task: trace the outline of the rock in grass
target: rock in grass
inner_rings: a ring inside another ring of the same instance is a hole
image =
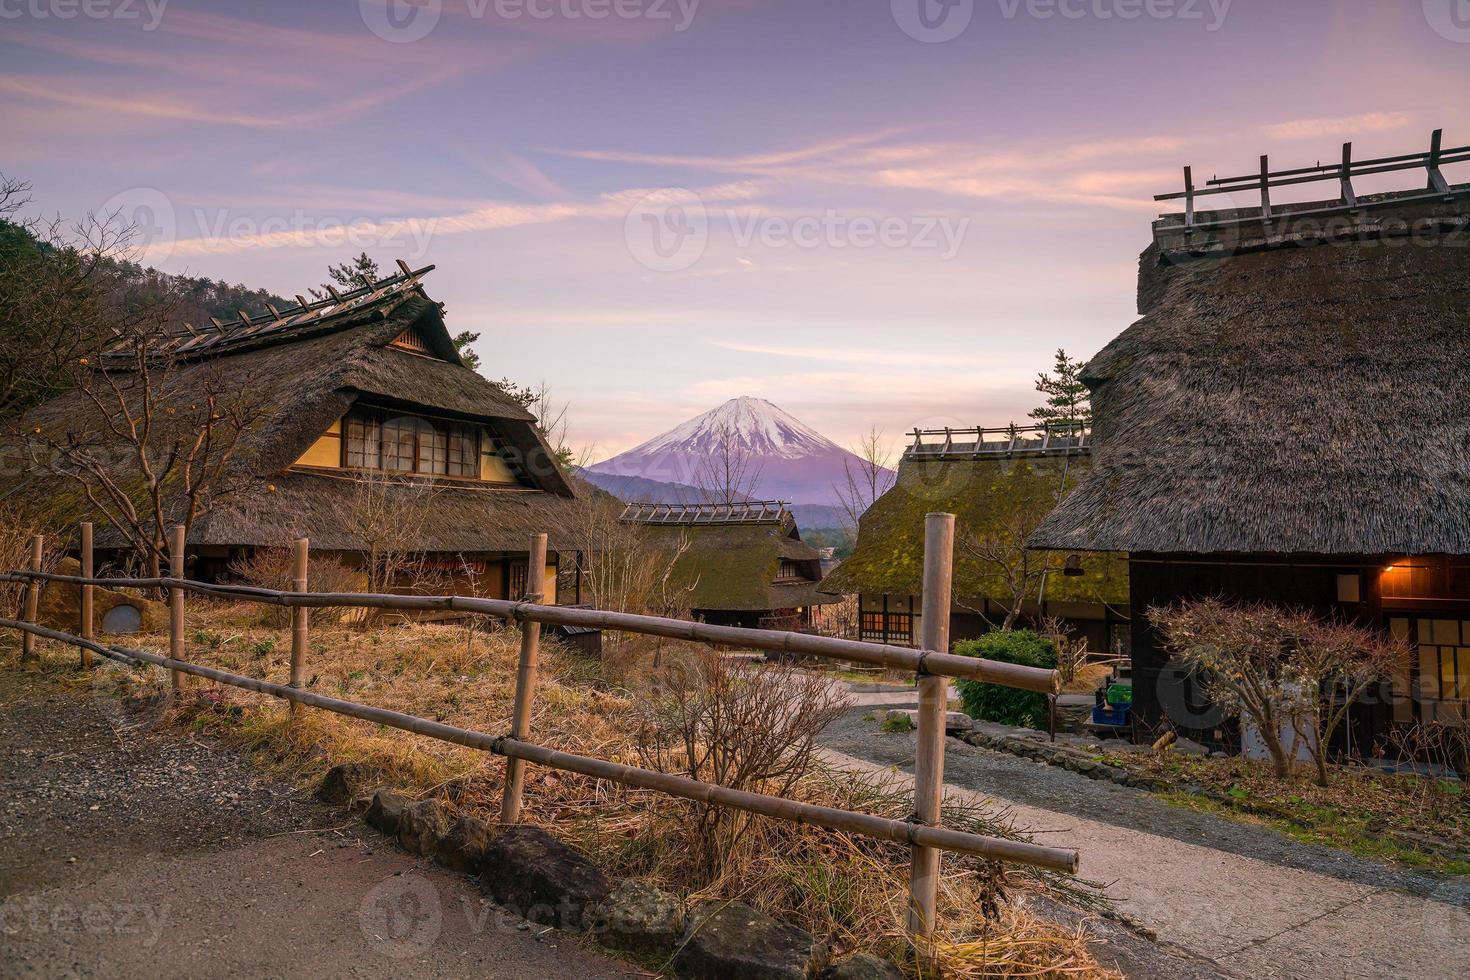
[[[379,789],[374,795],[372,802],[364,817],[365,822],[380,832],[390,836],[396,836],[402,812],[408,801],[399,793],[390,789]]]
[[[401,846],[411,853],[432,857],[439,851],[450,830],[450,821],[442,805],[437,800],[425,800],[402,808],[398,826],[398,839]]]
[[[582,928],[595,923],[598,912],[613,889],[604,873],[582,855],[539,828],[514,827],[495,837],[486,850],[481,866],[481,887],[501,905],[513,913],[534,922],[566,928]]]
[[[318,800],[332,805],[345,806],[352,802],[369,777],[367,767],[357,763],[344,763],[333,767],[324,777],[315,794]]]
[[[673,962],[676,976],[690,980],[742,980],[749,977],[760,977],[772,980],[804,980],[814,962],[820,958],[822,949],[810,934],[794,926],[784,924],[743,904],[718,902],[705,905],[690,916],[680,950]]]
[[[483,862],[484,854],[491,840],[490,826],[484,821],[473,817],[461,816],[439,842],[432,856],[438,863],[452,870],[469,873],[477,872]]]
[[[628,880],[615,887],[602,906],[594,924],[589,926],[601,944],[611,948],[642,954],[666,953],[675,947],[683,930],[684,918],[681,906],[674,896],[641,882]]]
[[[831,965],[820,975],[822,980],[903,980],[903,974],[894,964],[866,953],[856,953],[842,959]]]

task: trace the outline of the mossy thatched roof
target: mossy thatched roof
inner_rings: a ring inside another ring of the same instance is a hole
[[[308,329],[281,332],[213,354],[204,352],[170,368],[154,381],[182,394],[208,386],[219,393],[247,391],[261,407],[239,446],[226,477],[217,483],[233,492],[214,501],[191,527],[191,545],[278,545],[304,534],[321,548],[355,550],[367,546],[348,518],[356,491],[353,480],[293,470],[291,466],[314,441],[359,400],[379,406],[460,418],[485,425],[510,449],[525,479],[525,486],[509,489],[440,482],[427,494],[421,481],[394,481],[382,492],[428,503],[435,515],[425,523],[422,548],[446,552],[524,550],[530,533],[544,530],[553,536],[552,548],[569,518],[575,491],[522,404],[460,362],[443,321],[441,307],[416,287],[352,306],[340,315],[314,318]],[[4,454],[15,463],[5,489],[45,505],[63,522],[87,519],[87,502],[78,485],[49,474],[29,458],[25,444],[36,429],[62,442],[70,432],[94,440],[102,425],[95,407],[83,393],[75,390],[40,405],[21,419],[5,441]],[[417,355],[388,345],[407,329],[416,332],[441,359]],[[119,533],[99,526],[98,546],[121,545]],[[108,365],[126,383],[126,365]],[[174,437],[165,433],[158,444],[168,446]]]
[[[835,597],[818,592],[819,552],[802,542],[793,524],[765,522],[717,525],[677,526],[648,525],[643,528],[650,545],[671,552],[684,548],[674,565],[672,579],[678,588],[691,588],[689,606],[696,610],[757,611],[811,606],[835,601]],[[810,578],[802,581],[778,580],[782,558],[799,562],[810,571]]]
[[[1351,235],[1276,227],[1271,238],[1194,255],[1151,247],[1142,255],[1139,283],[1140,318],[1091,360],[1083,378],[1093,392],[1095,457],[1092,472],[1031,538],[1038,547],[1138,552],[1357,555],[1470,554],[1470,234],[1459,202],[1404,206],[1401,213],[1378,211]],[[1414,238],[1390,234],[1394,226],[1416,228]]]
[[[895,485],[861,516],[855,552],[822,581],[823,590],[830,592],[920,596],[922,589],[925,514],[933,512],[955,513],[957,520],[953,594],[957,604],[976,605],[983,599],[1005,600],[1009,597],[995,567],[969,554],[963,544],[967,536],[995,532],[1013,522],[1017,514],[1043,511],[1052,505],[1064,483],[1070,491],[1092,466],[1088,455],[1069,457],[992,457],[960,460],[905,459],[900,464]],[[1121,556],[1090,556],[1084,560],[1084,576],[1048,575],[1047,601],[1127,603],[1127,561]]]

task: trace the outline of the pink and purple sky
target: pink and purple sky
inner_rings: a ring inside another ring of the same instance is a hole
[[[1437,126],[1451,146],[1470,143],[1470,0],[334,0],[316,3],[197,0],[0,0],[0,172],[33,182],[34,212],[70,216],[119,208],[148,226],[142,259],[166,270],[259,285],[289,296],[321,281],[326,266],[365,249],[382,263],[438,264],[426,284],[456,330],[477,330],[486,373],[549,386],[571,406],[572,442],[604,458],[737,394],[766,397],[843,444],[876,425],[893,437],[916,426],[1003,424],[1035,403],[1030,382],[1058,346],[1089,356],[1133,320],[1136,256],[1148,242],[1153,194],[1178,189],[1186,162],[1202,175],[1251,172],[1264,152],[1281,168],[1334,159],[1348,138],[1361,156],[1422,151]]]

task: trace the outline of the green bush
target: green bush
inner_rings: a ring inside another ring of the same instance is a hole
[[[956,684],[964,709],[972,718],[1015,726],[1042,728],[1046,726],[1049,712],[1048,700],[1045,695],[976,681],[958,680]],[[1057,663],[1057,651],[1051,641],[1030,630],[993,631],[977,639],[956,643],[954,649],[955,654],[1009,663],[1053,669]]]

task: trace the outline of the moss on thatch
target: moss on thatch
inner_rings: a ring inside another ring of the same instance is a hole
[[[1092,472],[1031,540],[1040,547],[1142,552],[1324,554],[1337,555],[1470,554],[1470,236],[1457,233],[1293,243],[1201,258],[1150,249],[1143,254],[1139,291],[1142,317],[1092,360],[1083,378],[1093,391],[1095,460]],[[1407,207],[1400,220],[1415,221],[1416,211]]]
[[[965,537],[1001,528],[1017,513],[1050,508],[1064,484],[1069,491],[1090,468],[1089,457],[1005,457],[1000,455],[970,460],[903,460],[894,486],[869,508],[860,519],[858,541],[853,554],[823,581],[822,588],[829,592],[904,595],[921,595],[925,514],[946,511],[957,516],[954,593],[957,604],[978,605],[982,599],[1005,600],[1009,598],[994,566],[974,558],[963,545]],[[1046,594],[1049,601],[1127,603],[1127,562],[1122,556],[1097,556],[1084,559],[1084,576],[1049,575]]]
[[[645,526],[645,532],[651,545],[671,552],[684,548],[674,565],[672,579],[678,588],[691,588],[689,607],[696,610],[759,611],[810,606],[834,601],[834,597],[818,592],[815,577],[820,555],[801,541],[795,529],[775,522],[714,525]],[[801,562],[814,573],[810,581],[777,582],[782,558]]]

